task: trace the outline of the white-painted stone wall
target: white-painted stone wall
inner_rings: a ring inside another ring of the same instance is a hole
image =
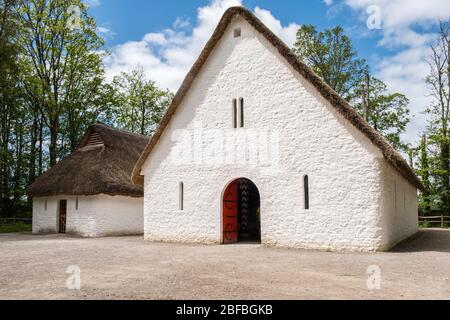
[[[387,250],[391,248],[396,244],[418,232],[418,213],[417,190],[403,178],[384,161],[381,162],[382,172],[382,181],[381,224],[383,227],[383,238],[382,249]]]
[[[381,206],[383,196],[387,193],[382,176],[385,172],[382,154],[370,141],[338,114],[335,110],[306,80],[299,76],[268,42],[244,20],[235,17],[203,68],[142,170],[145,177],[144,216],[144,231],[146,239],[156,241],[218,243],[222,242],[222,194],[229,183],[238,178],[244,177],[253,181],[259,189],[261,200],[262,240],[264,244],[290,247],[341,250],[381,250],[412,232],[413,218],[416,214],[416,200],[411,195],[412,188],[401,177],[397,177],[403,188],[407,188],[411,203],[401,218],[394,218],[392,212],[383,212],[389,205]],[[264,158],[264,143],[245,144],[245,135],[254,133],[260,135],[269,134],[272,138],[268,154],[277,154],[269,163],[261,161],[247,163],[234,161],[232,155],[246,155],[246,148],[257,146],[259,159]],[[232,98],[245,98],[245,129],[232,129]],[[304,210],[303,175],[310,175],[310,210]],[[393,229],[387,233],[387,224],[407,221],[407,230]],[[184,211],[179,210],[179,182],[184,182]],[[199,129],[203,130],[205,138],[200,144],[196,138],[189,140],[190,135],[200,135]],[[243,37],[233,38],[233,28],[241,27]],[[182,161],[190,155],[194,161]],[[224,158],[217,156],[226,151]],[[180,152],[187,148],[189,152]]]
[[[78,197],[78,211],[76,208],[76,197],[68,196],[63,196],[33,199],[33,233],[58,233],[59,205],[60,200],[67,200],[67,219],[66,230],[68,234],[74,234],[86,237],[96,237],[122,235],[135,235],[143,233],[143,199],[119,196],[98,195],[96,196]],[[47,201],[47,210],[45,210],[45,201]]]

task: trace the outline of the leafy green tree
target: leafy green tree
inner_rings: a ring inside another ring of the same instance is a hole
[[[65,111],[63,115],[63,133],[67,140],[68,151],[73,152],[76,148],[81,137],[89,125],[96,121],[103,108],[103,99],[104,73],[103,66],[98,55],[93,55],[90,59],[86,61],[86,67],[91,71],[84,76],[80,75],[79,79],[70,92],[65,105]]]
[[[314,25],[304,25],[297,31],[297,39],[294,48],[294,52],[309,66],[332,88],[340,95],[344,98],[350,101],[352,92],[360,82],[364,75],[367,68],[365,60],[359,58],[355,50],[349,37],[344,34],[343,28],[339,26],[319,32]]]
[[[81,1],[71,0],[0,0],[0,215],[11,216],[31,211],[30,202],[26,197],[26,187],[48,167],[48,163],[53,164],[75,148],[81,135],[89,124],[97,122],[104,109],[104,96],[105,86],[103,74],[102,54],[99,50],[103,42],[96,34],[95,20],[88,16],[84,5]]]
[[[99,51],[103,44],[103,40],[97,34],[95,21],[87,12],[87,8],[82,0],[21,0],[20,5],[21,28],[18,39],[21,46],[23,63],[27,65],[30,72],[23,80],[28,93],[36,102],[43,119],[50,132],[49,157],[51,166],[57,162],[58,156],[58,140],[61,128],[61,117],[67,110],[91,106],[91,101],[86,101],[91,95],[81,98],[82,93],[95,92],[99,75],[102,71],[101,59]]]
[[[115,121],[123,129],[133,132],[145,135],[149,135],[153,134],[162,118],[165,111],[171,102],[173,95],[167,90],[163,90],[157,87],[154,81],[147,80],[143,68],[136,68],[127,73],[122,73],[114,78],[111,88],[113,93],[110,96],[112,100],[110,104],[114,105],[113,109],[117,115]]]
[[[19,49],[15,40],[18,34],[17,1],[9,0],[1,0],[0,3],[0,202],[0,214],[4,215],[8,213],[18,198],[19,183],[22,181],[22,167],[23,135],[20,126],[23,119],[22,98],[22,94],[19,83],[19,67],[17,60]]]
[[[410,120],[408,107],[409,101],[404,94],[397,93],[389,94],[386,85],[380,80],[368,75],[368,67],[365,60],[359,58],[349,37],[345,35],[343,28],[339,26],[319,32],[313,25],[304,25],[297,31],[297,40],[294,50],[298,56],[318,74],[332,88],[341,96],[354,105],[355,109],[378,131],[387,138],[394,147],[400,150],[406,150],[406,145],[402,142],[400,137]]]
[[[405,132],[407,126],[410,121],[410,111],[408,107],[409,101],[405,95],[398,93],[389,93],[386,84],[377,78],[368,76],[362,81],[354,92],[352,98],[355,108],[369,123],[374,129],[378,131],[398,150],[407,151],[407,145],[401,139],[401,134]],[[367,87],[367,81],[369,84]]]

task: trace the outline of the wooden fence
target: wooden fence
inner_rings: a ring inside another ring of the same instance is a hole
[[[419,222],[422,223],[427,223],[431,227],[447,228],[450,227],[450,216],[441,215],[439,216],[419,216]]]
[[[25,224],[31,224],[32,222],[32,218],[0,218],[0,225],[8,225],[15,224],[21,222]]]

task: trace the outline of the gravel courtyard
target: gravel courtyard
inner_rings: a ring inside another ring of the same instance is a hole
[[[365,254],[355,253],[336,253],[269,248],[247,244],[220,246],[212,246],[148,243],[137,237],[83,239],[54,235],[50,236],[16,235],[0,235],[0,299],[367,299],[450,299],[450,230],[423,230],[415,237],[402,244],[390,253]],[[367,289],[367,268],[372,265],[381,267],[381,289],[372,291]],[[67,290],[66,281],[70,275],[66,273],[68,266],[79,266],[81,273],[81,290]]]

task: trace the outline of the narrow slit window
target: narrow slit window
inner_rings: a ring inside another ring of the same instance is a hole
[[[184,183],[182,182],[180,182],[179,187],[179,208],[182,212],[184,209]]]
[[[79,206],[79,199],[80,198],[76,197],[75,204],[75,209],[78,210]]]
[[[238,116],[237,104],[237,100],[235,99],[233,99],[233,107],[232,105],[233,111],[233,128],[235,128],[236,129],[238,125],[237,114]]]
[[[308,210],[310,209],[309,189],[309,178],[307,174],[305,177],[304,175],[304,195],[305,209]]]
[[[46,201],[45,199],[44,207],[45,211],[47,211],[48,203],[47,199]]]
[[[241,33],[241,28],[235,28],[234,31],[234,38],[236,38],[241,37],[242,31]]]
[[[240,98],[240,127],[243,128],[244,128],[245,123],[244,119],[245,121],[244,114],[244,99],[242,98]]]

